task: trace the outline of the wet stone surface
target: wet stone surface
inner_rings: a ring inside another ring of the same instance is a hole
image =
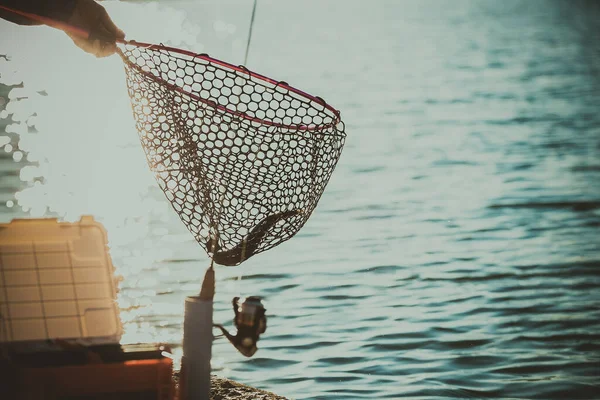
[[[211,378],[211,400],[233,400],[242,399],[265,400],[286,400],[286,398],[269,392],[264,391],[224,378],[218,377],[213,375]]]

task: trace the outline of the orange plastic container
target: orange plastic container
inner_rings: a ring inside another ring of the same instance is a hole
[[[94,364],[38,368],[18,368],[15,389],[16,399],[26,399],[87,400],[91,399],[98,400],[132,399],[143,400],[173,400],[175,390],[172,378],[173,371],[171,358],[157,359],[128,361],[120,363]]]

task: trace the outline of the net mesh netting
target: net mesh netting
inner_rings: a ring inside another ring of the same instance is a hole
[[[315,207],[334,169],[343,148],[345,137],[344,127],[338,112],[319,98],[308,95],[287,85],[212,58],[162,46],[129,45],[120,46],[119,52],[125,63],[127,83],[137,128],[149,165],[166,196],[188,229],[219,265],[237,265],[253,255],[267,250],[290,238],[305,224]]]

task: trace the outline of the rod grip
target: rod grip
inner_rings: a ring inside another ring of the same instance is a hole
[[[180,393],[179,398],[182,400],[204,400],[210,398],[210,388],[211,354],[213,338],[212,328],[213,306],[212,300],[207,300],[203,299],[198,296],[188,296],[185,302],[183,354],[181,373]]]

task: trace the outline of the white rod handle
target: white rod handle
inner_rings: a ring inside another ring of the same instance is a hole
[[[187,400],[209,400],[210,394],[211,350],[213,339],[212,326],[213,318],[213,301],[196,296],[188,296],[185,302],[184,329],[181,390],[183,388],[183,394],[180,398]]]

